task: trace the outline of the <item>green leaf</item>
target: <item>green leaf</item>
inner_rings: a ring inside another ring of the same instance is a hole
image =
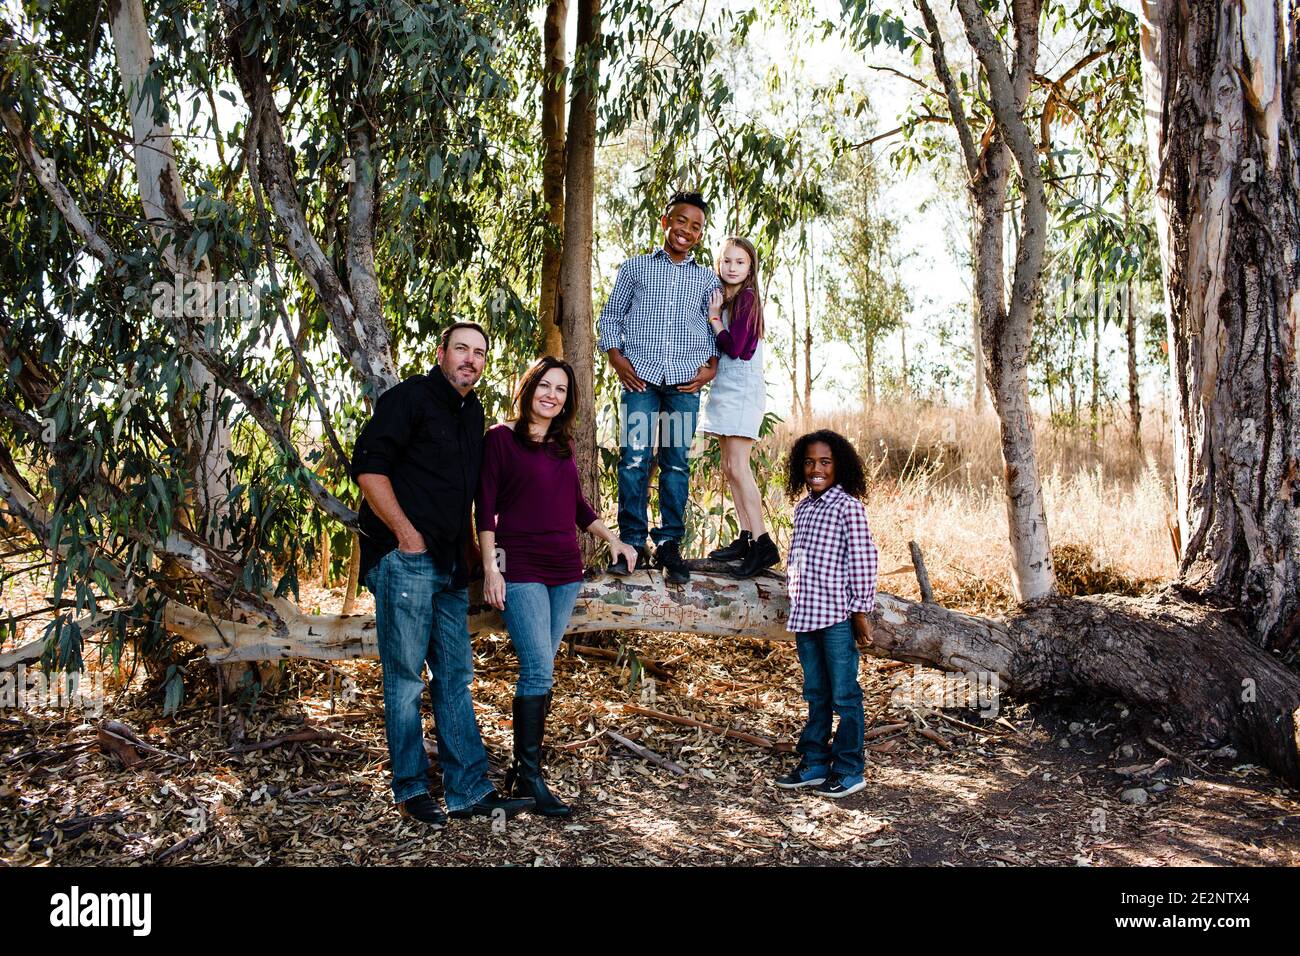
[[[172,664],[167,667],[164,685],[165,698],[163,712],[164,716],[170,716],[176,713],[183,699],[184,693],[183,670],[180,666]]]

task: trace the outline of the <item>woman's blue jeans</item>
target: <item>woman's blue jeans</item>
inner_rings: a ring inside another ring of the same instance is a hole
[[[803,671],[803,698],[808,702],[808,719],[796,748],[810,767],[829,767],[832,773],[848,776],[861,776],[864,771],[864,722],[863,694],[858,680],[859,654],[852,631],[850,618],[829,627],[796,635],[798,655]],[[838,715],[839,723],[831,742],[832,715]]]
[[[516,696],[544,695],[551,689],[553,681],[553,662],[569,622],[582,582],[554,586],[536,582],[512,583],[507,581],[503,616],[520,664],[519,677],[515,689]]]
[[[452,811],[468,808],[494,790],[487,776],[488,765],[469,689],[473,676],[473,656],[467,623],[468,589],[451,587],[452,571],[439,569],[427,553],[409,554],[393,549],[367,575],[367,586],[375,596],[378,647],[383,671],[385,726],[393,776],[393,794],[398,803],[428,791],[427,767],[420,707],[424,686],[422,667],[428,663],[439,763],[442,773],[446,806]]]

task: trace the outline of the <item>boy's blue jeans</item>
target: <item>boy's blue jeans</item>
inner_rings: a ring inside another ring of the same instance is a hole
[[[699,392],[683,393],[674,385],[656,385],[647,383],[644,391],[636,392],[624,389],[620,403],[620,457],[618,471],[618,534],[624,543],[637,547],[644,546],[649,531],[647,518],[650,466],[657,436],[658,444],[660,526],[650,534],[656,545],[681,539],[685,533],[684,512],[689,496],[689,449],[695,433],[700,400]]]
[[[506,583],[503,618],[520,663],[520,670],[515,692],[516,696],[545,695],[552,687],[554,658],[566,631],[582,582],[553,586],[538,582]]]
[[[796,633],[798,655],[803,671],[803,698],[808,702],[808,719],[796,748],[810,767],[829,767],[832,773],[845,776],[861,776],[864,771],[864,722],[863,695],[858,681],[859,653],[852,631],[851,618],[816,631]],[[831,741],[832,714],[839,716],[839,724]]]
[[[467,809],[494,790],[487,776],[488,765],[468,687],[473,679],[473,656],[467,624],[468,589],[451,587],[452,571],[439,569],[428,554],[406,554],[394,548],[367,575],[367,586],[375,596],[378,647],[383,670],[385,726],[393,776],[392,789],[397,803],[428,792],[427,767],[420,707],[424,686],[422,667],[428,662],[439,761],[448,811]]]

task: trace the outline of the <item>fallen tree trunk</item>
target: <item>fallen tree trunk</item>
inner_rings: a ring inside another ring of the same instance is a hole
[[[1004,619],[986,619],[881,593],[874,616],[874,656],[926,665],[943,671],[997,675],[997,685],[1023,698],[1049,698],[1086,692],[1107,694],[1156,711],[1214,744],[1229,740],[1250,751],[1287,781],[1300,786],[1300,678],[1250,641],[1235,616],[1184,600],[1179,591],[1171,588],[1151,597],[1131,598],[1108,595],[1071,598],[1054,597],[1024,604]],[[602,574],[584,582],[568,633],[604,630],[640,630],[792,640],[785,627],[789,607],[782,578],[769,573],[745,581],[697,570],[688,585],[668,587],[659,571],[641,571],[622,579]],[[213,662],[301,657],[320,659],[377,658],[374,615],[305,615],[289,602],[275,603],[283,619],[276,628],[264,621],[213,621],[202,613],[176,605],[167,607],[167,626],[176,634],[205,647]],[[504,631],[501,616],[471,592],[470,632]]]

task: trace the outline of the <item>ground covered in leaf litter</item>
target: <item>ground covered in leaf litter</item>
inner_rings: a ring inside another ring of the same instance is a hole
[[[198,658],[188,667],[186,700],[175,717],[163,717],[161,692],[136,681],[112,693],[98,719],[74,710],[8,710],[0,713],[0,861],[10,865],[175,864],[321,865],[356,864],[674,865],[679,864],[928,865],[1300,864],[1300,796],[1228,749],[1201,750],[1152,718],[1102,699],[1027,706],[1002,698],[994,716],[987,700],[968,699],[984,709],[931,709],[917,687],[938,675],[891,662],[863,661],[870,752],[865,791],[840,801],[773,788],[803,721],[799,667],[793,644],[637,632],[578,638],[585,650],[559,656],[548,760],[553,788],[579,812],[563,823],[525,815],[503,825],[488,820],[456,821],[436,832],[397,817],[390,804],[379,664],[290,661],[278,689],[249,706],[218,705],[208,665]],[[474,699],[497,781],[509,759],[514,656],[504,635],[478,640]],[[653,756],[640,757],[612,734]]]

